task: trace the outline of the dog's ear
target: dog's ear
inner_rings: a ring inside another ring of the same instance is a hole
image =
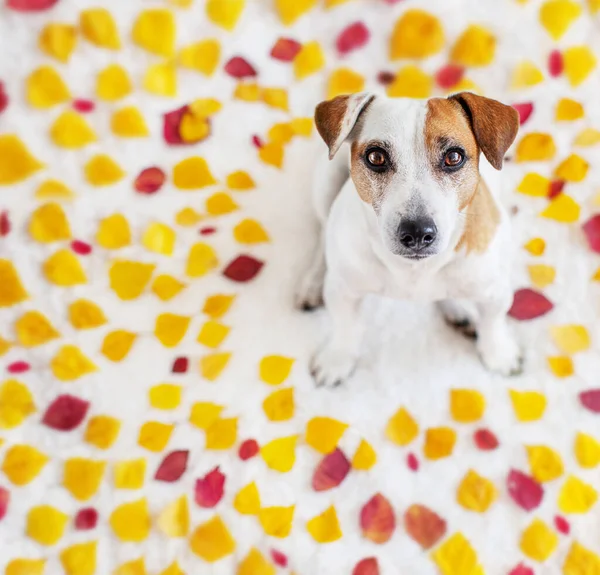
[[[492,166],[498,170],[502,168],[504,155],[516,137],[519,126],[519,116],[517,111],[512,107],[491,99],[468,92],[462,92],[448,97],[460,105],[468,117],[476,140],[481,150]]]
[[[343,95],[327,101],[322,102],[316,107],[315,116],[315,121],[318,132],[329,148],[329,159],[333,158],[344,141],[348,138],[360,115],[373,100],[375,95],[367,93],[358,93],[351,95]]]

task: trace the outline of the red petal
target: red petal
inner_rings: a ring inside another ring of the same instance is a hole
[[[438,86],[444,89],[449,89],[458,84],[463,77],[465,71],[463,67],[453,64],[447,64],[438,71],[435,76]]]
[[[178,450],[170,453],[164,458],[156,472],[154,478],[156,481],[173,482],[179,480],[187,468],[189,452],[188,450]]]
[[[523,125],[528,119],[532,113],[535,105],[531,102],[524,102],[526,103],[512,104],[512,107],[519,113],[519,117],[520,125]]]
[[[253,439],[249,439],[244,441],[239,448],[238,455],[241,460],[245,461],[257,455],[260,449],[257,441]]]
[[[554,523],[556,527],[557,530],[561,533],[565,535],[569,535],[570,531],[570,525],[568,521],[564,518],[560,516],[556,516],[554,519]]]
[[[419,462],[417,458],[413,453],[409,453],[406,459],[407,465],[409,469],[416,472],[419,468]]]
[[[4,85],[1,81],[0,83],[0,113],[2,113],[7,107],[9,103],[9,101],[8,94],[5,92]]]
[[[337,48],[340,54],[346,54],[363,46],[367,43],[370,37],[370,33],[367,27],[361,22],[356,22],[346,27],[339,35],[336,41]]]
[[[288,564],[288,559],[286,555],[276,550],[272,549],[270,553],[273,561],[277,566],[284,568],[286,568]]]
[[[252,141],[253,145],[257,148],[262,148],[264,144],[260,137],[257,135],[253,135],[252,137]]]
[[[6,0],[6,6],[11,9],[16,11],[25,12],[30,12],[46,10],[50,8],[56,4],[59,0]]]
[[[371,557],[360,560],[354,568],[351,575],[380,575],[380,571],[378,562],[375,557]]]
[[[548,66],[549,72],[552,77],[556,77],[562,74],[564,67],[564,62],[562,54],[559,50],[553,50],[550,54],[548,60]]]
[[[163,115],[163,137],[166,143],[175,145],[180,144],[186,144],[181,137],[179,130],[183,116],[188,109],[187,104],[177,109]]]
[[[424,505],[416,504],[412,504],[406,511],[404,515],[404,526],[409,536],[415,541],[425,550],[430,549],[443,537],[446,532],[447,526],[446,521],[433,511]]]
[[[61,431],[70,431],[76,428],[82,422],[86,415],[90,404],[86,401],[74,396],[64,394],[56,398],[47,409],[43,417],[42,422],[49,427]]]
[[[247,282],[254,278],[260,271],[264,264],[265,263],[250,256],[244,255],[240,255],[228,264],[223,273],[224,276],[233,281],[240,282]]]
[[[199,233],[202,235],[211,235],[215,233],[217,228],[210,226],[199,229]]]
[[[78,530],[89,530],[95,528],[98,520],[98,513],[96,509],[90,507],[81,509],[77,514],[75,518],[75,528]]]
[[[581,404],[587,409],[595,413],[600,413],[600,389],[592,389],[580,393],[579,396]]]
[[[89,255],[92,251],[92,246],[85,242],[78,240],[73,240],[71,243],[71,247],[74,252],[79,255]]]
[[[529,320],[537,318],[546,314],[553,309],[554,304],[542,294],[530,288],[526,288],[515,291],[512,307],[507,314],[516,320]]]
[[[11,225],[7,211],[2,211],[0,214],[0,237],[4,237],[9,233],[11,229]]]
[[[315,471],[312,480],[312,486],[315,491],[325,491],[333,488],[339,486],[348,474],[351,466],[350,462],[341,449],[337,448],[333,452],[323,457]]]
[[[376,543],[385,543],[391,538],[396,526],[396,520],[393,508],[387,499],[382,494],[378,493],[363,506],[360,515],[360,526],[364,537]]]
[[[531,477],[519,471],[512,469],[508,475],[507,482],[508,493],[518,506],[527,511],[531,511],[539,506],[543,498],[544,492],[543,487]]]
[[[177,357],[174,361],[171,369],[172,373],[186,373],[188,369],[188,365],[189,363],[188,358],[184,357]]]
[[[387,71],[383,71],[378,73],[377,80],[380,84],[384,85],[388,85],[392,83],[395,79],[395,74],[391,72]]]
[[[588,220],[583,226],[583,230],[586,236],[590,249],[595,252],[600,253],[600,214],[597,214]]]
[[[4,487],[0,486],[0,521],[6,515],[10,499],[10,492]]]
[[[271,51],[270,54],[272,58],[285,62],[291,62],[302,48],[301,44],[295,40],[288,38],[279,38],[276,42]]]
[[[135,190],[140,193],[149,195],[158,191],[164,185],[166,178],[166,174],[161,168],[153,166],[142,170],[136,178],[134,185]]]
[[[478,449],[485,451],[490,451],[495,449],[499,446],[499,442],[496,436],[490,431],[486,429],[479,429],[474,434],[474,441]]]
[[[77,111],[83,113],[87,113],[92,112],[95,108],[95,104],[93,101],[85,99],[75,99],[72,103],[73,108]]]
[[[533,569],[530,568],[526,566],[522,563],[519,564],[519,565],[510,571],[508,575],[535,575]]]
[[[547,197],[550,199],[552,199],[560,194],[563,190],[566,182],[563,180],[553,180],[550,185]]]
[[[200,507],[207,508],[214,508],[222,498],[224,493],[225,476],[220,471],[218,466],[202,478],[197,480],[195,487],[195,501]]]
[[[7,366],[7,371],[12,374],[18,374],[26,372],[30,370],[30,364],[24,361],[17,361],[12,363]]]
[[[225,65],[224,69],[227,74],[235,78],[239,79],[249,77],[253,77],[257,75],[257,73],[253,66],[240,56],[237,56],[230,59]]]

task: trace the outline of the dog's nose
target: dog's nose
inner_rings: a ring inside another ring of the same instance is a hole
[[[423,249],[432,244],[436,238],[437,229],[433,220],[426,217],[413,220],[402,219],[399,229],[399,236],[400,242],[404,247],[413,251],[418,251]]]

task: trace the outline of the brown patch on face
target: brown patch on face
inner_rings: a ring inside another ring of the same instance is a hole
[[[390,178],[395,172],[393,166],[390,166],[386,172],[378,173],[371,170],[365,165],[364,157],[369,148],[378,147],[384,147],[377,142],[362,142],[354,141],[351,146],[351,161],[350,174],[360,198],[365,202],[372,205],[376,212],[386,192],[389,188],[389,182]]]
[[[344,117],[346,113],[349,97],[345,95],[318,104],[315,111],[315,123],[318,131],[322,138],[330,149],[337,139],[339,135]]]
[[[467,255],[472,252],[483,253],[487,248],[494,236],[498,225],[500,221],[500,213],[493,197],[484,181],[480,180],[476,192],[465,213],[466,221],[463,234],[455,248],[455,252],[465,247]]]

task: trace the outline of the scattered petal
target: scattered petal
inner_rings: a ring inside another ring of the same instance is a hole
[[[319,43],[314,41],[304,44],[299,52],[296,56],[293,61],[294,74],[297,80],[301,80],[317,72],[323,68],[325,64],[325,56]]]
[[[89,507],[87,508],[79,509],[75,517],[74,523],[76,530],[90,530],[95,528],[97,524],[98,518],[98,513],[96,509]]]
[[[380,575],[380,571],[378,562],[375,557],[369,557],[362,560],[357,563],[352,572],[352,575]]]
[[[48,55],[56,58],[60,61],[66,63],[69,59],[71,54],[75,48],[77,39],[75,26],[58,23],[49,23],[42,29],[38,38],[38,45],[41,50]]]
[[[317,0],[275,0],[275,8],[279,17],[284,25],[288,26],[292,24],[316,5]]]
[[[448,90],[454,88],[463,78],[465,70],[464,67],[453,64],[447,64],[438,70],[435,76],[436,83],[440,88]],[[393,76],[389,82],[383,82],[384,84],[393,82]]]
[[[186,285],[170,275],[162,274],[155,278],[152,284],[151,289],[156,296],[163,301],[169,301],[183,290],[186,286]]]
[[[218,266],[218,259],[212,247],[205,243],[200,242],[195,244],[190,248],[186,268],[186,274],[190,277],[194,278],[203,276]]]
[[[73,110],[67,110],[57,117],[50,130],[50,136],[55,145],[68,149],[79,149],[97,140],[96,135],[86,120],[77,112]]]
[[[407,465],[410,470],[414,472],[418,471],[419,467],[419,462],[417,458],[414,454],[415,453],[409,453],[406,459]]]
[[[275,506],[277,507],[262,507],[259,512],[259,521],[266,535],[279,538],[284,538],[288,536],[291,530],[295,506],[285,507]]]
[[[480,513],[485,513],[497,498],[498,494],[494,484],[488,479],[481,476],[473,470],[469,470],[459,485],[457,492],[457,500],[460,505],[466,509]]]
[[[168,453],[160,464],[155,474],[154,478],[156,481],[171,482],[178,481],[186,470],[188,461],[189,454],[189,450],[178,450]]]
[[[228,363],[231,357],[231,352],[220,352],[218,353],[214,353],[203,357],[200,361],[200,371],[202,376],[209,381],[215,381]]]
[[[450,392],[450,407],[452,416],[454,420],[460,423],[469,423],[480,420],[483,415],[485,410],[485,398],[481,393],[475,390],[465,389],[452,389]]]
[[[531,391],[525,391],[521,392],[516,390],[511,389],[509,392],[516,418],[522,422],[527,422],[539,420],[544,414],[546,407],[546,398],[542,393]]]
[[[132,34],[133,41],[139,46],[153,54],[161,56],[169,57],[174,55],[175,39],[176,32],[174,15],[170,9],[147,9],[141,11],[134,23]]]
[[[275,422],[282,421],[287,421],[293,417],[295,408],[294,399],[294,392],[293,388],[284,388],[271,393],[263,402],[263,409],[268,419]]]
[[[139,110],[134,106],[127,106],[114,112],[111,118],[111,129],[114,134],[121,137],[131,138],[138,137],[145,137],[150,134],[145,121]]]
[[[586,483],[571,474],[566,480],[560,491],[558,499],[558,507],[564,513],[587,513],[596,503],[598,496],[596,489],[593,486]]]
[[[586,80],[597,65],[597,61],[596,57],[589,47],[585,46],[573,46],[565,50],[563,54],[564,66],[565,73],[569,82],[572,87],[577,87]]]
[[[42,421],[46,426],[59,431],[70,431],[79,426],[85,417],[90,406],[89,402],[68,394],[64,394],[57,397],[48,407],[43,417]]]
[[[90,329],[98,327],[105,324],[107,320],[101,308],[91,301],[84,299],[79,299],[69,305],[68,311],[70,323],[77,329]]]
[[[189,362],[188,358],[183,357],[179,357],[174,360],[171,371],[178,374],[183,373],[187,373],[188,368],[189,366]]]
[[[143,486],[146,467],[146,461],[143,457],[138,459],[117,462],[114,467],[114,477],[115,487],[119,489],[138,489]]]
[[[224,493],[225,477],[218,466],[201,478],[197,480],[195,486],[195,501],[200,507],[207,508],[214,508],[222,498]]]
[[[220,58],[221,50],[218,40],[211,38],[195,43],[183,47],[179,53],[179,63],[184,67],[201,73],[207,76],[211,76],[217,68]]]
[[[138,437],[138,445],[150,451],[158,453],[164,450],[168,443],[174,428],[174,424],[169,424],[153,421],[148,421],[141,426]]]
[[[427,98],[431,95],[433,87],[433,79],[416,65],[407,65],[398,71],[393,82],[387,88],[387,96],[395,98]]]
[[[459,531],[449,538],[434,551],[431,556],[443,575],[460,575],[468,573],[473,574],[483,573],[482,568],[478,565],[478,561],[476,553],[466,538]]]
[[[116,101],[128,95],[132,90],[132,83],[126,70],[118,64],[111,64],[99,72],[96,81],[96,94],[99,99],[110,102]]]
[[[248,553],[238,566],[237,569],[236,575],[275,575],[276,571],[275,567],[255,548],[253,546]]]
[[[187,497],[183,495],[166,506],[157,517],[156,523],[159,530],[169,537],[175,538],[187,536],[189,529],[190,517]]]
[[[123,260],[118,260],[113,263],[109,269],[110,288],[115,292],[120,299],[126,301],[135,299],[141,295],[149,281],[155,268],[155,264],[145,264],[140,262]]]
[[[350,471],[350,463],[343,452],[338,447],[335,450],[324,457],[319,464],[313,475],[312,482],[312,486],[315,491],[325,491],[331,489],[340,485]]]
[[[404,515],[404,526],[409,536],[420,545],[423,550],[428,550],[437,544],[445,534],[447,529],[447,525],[445,520],[432,510],[423,505],[417,504],[412,504],[406,511]]]
[[[306,428],[306,442],[312,447],[319,452],[326,455],[334,451],[338,444],[342,436],[348,427],[348,425],[335,419],[327,417],[314,417],[308,421]]]
[[[252,439],[243,441],[238,450],[238,455],[241,460],[245,461],[252,458],[257,455],[260,451],[260,447],[256,440]]]
[[[563,566],[563,571],[564,575],[587,575],[592,574],[596,571],[600,571],[600,557],[592,551],[587,549],[575,541],[571,546]]]
[[[519,124],[522,125],[528,120],[534,110],[534,106],[533,102],[526,102],[524,103],[512,104],[512,108],[516,109],[519,114]]]
[[[119,34],[117,27],[110,12],[104,8],[93,8],[84,10],[80,14],[80,29],[83,35],[88,41],[97,46],[119,51],[121,44]]]
[[[550,134],[533,132],[523,136],[517,146],[516,153],[516,159],[518,162],[531,161],[543,161],[553,159],[556,152],[556,147],[553,139]]]
[[[49,460],[47,456],[33,447],[28,445],[17,444],[8,448],[5,454],[1,469],[8,479],[16,486],[23,486],[28,484],[37,477],[43,468]]]
[[[399,446],[405,446],[411,443],[417,436],[419,432],[419,427],[417,423],[408,411],[402,407],[389,419],[385,432],[386,437]]]
[[[254,481],[253,481],[241,489],[236,495],[232,506],[241,514],[250,515],[258,515],[261,508],[260,496],[258,490]]]
[[[243,57],[235,56],[226,63],[224,67],[224,71],[233,78],[239,79],[257,76],[257,73],[253,66],[246,60]]]
[[[327,98],[331,99],[339,95],[346,94],[351,94],[363,91],[364,87],[364,77],[361,75],[348,68],[338,68],[332,72],[328,81],[327,94]]]
[[[84,437],[85,441],[100,449],[108,449],[113,445],[117,438],[121,425],[119,420],[109,416],[98,415],[89,419]]]
[[[250,281],[259,273],[265,263],[251,256],[245,255],[240,255],[230,262],[222,272],[224,276],[233,281],[242,283]]]
[[[556,107],[555,114],[555,121],[573,121],[582,118],[584,115],[584,107],[578,102],[569,98],[561,98]]]
[[[270,54],[272,58],[285,62],[292,62],[303,46],[298,42],[290,38],[286,38],[280,37],[276,42],[271,50]]]
[[[125,173],[115,161],[105,154],[99,154],[94,156],[85,164],[84,169],[85,177],[88,183],[95,186],[105,186],[112,185],[118,182],[124,177]]]
[[[523,531],[520,542],[520,548],[525,555],[530,558],[537,561],[542,562],[549,558],[556,548],[558,544],[558,537],[544,522],[538,519],[534,519],[528,527]]]
[[[63,486],[70,492],[73,497],[79,501],[86,501],[95,495],[99,488],[103,477],[106,465],[106,461],[97,461],[89,459],[79,458],[71,458],[66,461],[64,467]]]
[[[319,515],[308,521],[306,525],[308,531],[315,541],[322,544],[334,542],[341,539],[342,535],[335,507],[332,505]]]
[[[351,464],[353,469],[367,471],[373,467],[378,459],[375,451],[371,445],[366,440],[362,439],[353,457]]]
[[[595,468],[600,462],[600,443],[594,438],[579,431],[576,437],[574,449],[576,458],[579,465],[584,468]]]
[[[42,545],[48,546],[56,544],[62,537],[69,517],[61,511],[49,505],[40,505],[30,509],[27,516],[26,534],[32,539]]]
[[[425,435],[424,453],[425,457],[431,460],[435,460],[447,457],[452,454],[456,440],[456,433],[452,428],[446,427],[439,427],[435,428],[427,428]]]
[[[512,469],[507,477],[507,487],[510,497],[514,500],[517,505],[526,511],[530,511],[538,507],[542,501],[544,493],[544,488],[531,477],[519,471]]]
[[[72,545],[64,549],[60,554],[60,560],[64,570],[64,575],[93,575],[96,571],[96,561],[97,541],[90,542]]]
[[[236,546],[235,541],[232,537],[227,527],[219,516],[214,516],[212,519],[198,526],[193,533],[190,542],[190,549],[197,555],[209,563],[213,563],[233,553]]]
[[[592,128],[584,128],[578,135],[575,139],[574,142],[575,145],[585,147],[594,145],[600,143],[600,131]]]
[[[393,508],[387,499],[381,493],[377,493],[362,507],[360,515],[360,526],[363,537],[364,537],[375,543],[382,544],[387,542],[391,537],[396,527],[396,520]]]
[[[67,102],[71,96],[68,88],[56,70],[50,66],[41,66],[32,72],[26,79],[26,101],[33,107],[39,109],[47,109],[59,104]]]
[[[551,311],[554,306],[543,294],[529,288],[526,288],[515,291],[513,303],[508,313],[508,315],[517,320],[530,320],[544,315]]]
[[[206,431],[206,437],[205,448],[212,450],[223,450],[230,449],[235,443],[237,439],[237,418],[230,418],[222,419],[220,418],[210,425]]]
[[[555,169],[554,174],[557,178],[571,182],[580,182],[584,180],[587,174],[590,165],[582,158],[576,154],[572,154],[567,158]]]
[[[0,429],[11,429],[18,426],[30,415],[36,412],[36,408],[34,400],[27,386],[14,379],[9,379],[0,384]],[[0,487],[0,509],[1,507],[1,497],[2,493]]]
[[[340,33],[336,40],[336,46],[339,53],[343,55],[362,47],[369,41],[370,33],[364,23],[359,21],[349,25]]]
[[[227,214],[239,209],[239,207],[227,193],[223,192],[219,192],[207,198],[205,206],[208,214],[215,216]]]
[[[540,264],[526,266],[532,283],[537,289],[543,289],[554,282],[556,274],[555,268],[551,266]]]
[[[556,528],[560,533],[565,535],[569,535],[570,531],[570,525],[566,519],[562,517],[557,515],[554,519],[554,524]]]
[[[548,70],[551,77],[557,77],[561,75],[564,69],[564,62],[562,53],[556,49],[549,54],[548,61]]]
[[[570,355],[587,350],[590,346],[590,337],[587,329],[581,325],[564,325],[560,326],[555,326],[550,328],[550,332],[555,345],[565,354]]]
[[[490,65],[494,58],[496,46],[496,39],[489,30],[479,25],[470,25],[458,39],[451,50],[450,59],[452,63],[468,67],[477,67]]]
[[[165,224],[153,222],[146,229],[142,237],[142,243],[149,251],[164,255],[172,255],[175,245],[176,235],[173,229]]]
[[[572,24],[581,14],[581,6],[571,0],[547,0],[540,8],[539,17],[542,25],[554,40],[560,39]]]
[[[271,441],[260,448],[260,453],[267,466],[272,469],[284,473],[289,471],[293,468],[296,458],[295,451],[298,437],[292,436],[278,438]]]
[[[439,52],[443,47],[445,39],[443,28],[439,19],[426,11],[418,9],[408,9],[401,17],[394,26],[390,43],[390,56],[392,60],[403,58],[420,59],[431,56]]]
[[[122,504],[113,511],[110,517],[110,524],[115,534],[120,541],[125,542],[142,542],[147,538],[150,531],[151,521],[146,498],[143,498],[135,501]]]
[[[220,0],[208,0],[205,8],[208,18],[214,23],[228,31],[233,31],[241,15],[245,4],[245,0],[231,0],[225,3]]]
[[[269,142],[261,145],[259,148],[259,158],[266,164],[279,168],[283,166],[284,152],[283,145],[278,142]]]
[[[514,90],[524,89],[538,84],[543,82],[544,78],[543,74],[539,68],[529,61],[524,61],[517,65],[517,66],[513,72],[511,83],[511,88]]]
[[[165,97],[174,97],[177,93],[177,78],[175,66],[170,62],[151,64],[147,69],[144,75],[142,84],[145,90],[152,94]]]
[[[78,255],[89,255],[92,251],[92,246],[86,242],[79,240],[73,240],[71,243],[71,250]]]
[[[34,12],[46,10],[50,8],[56,4],[58,0],[7,0],[6,3],[7,8],[21,12]],[[38,575],[36,572],[31,575]]]
[[[116,330],[105,335],[101,349],[101,353],[110,360],[114,362],[120,362],[127,356],[137,337],[134,333],[124,330]]]
[[[183,160],[174,166],[173,171],[173,182],[176,187],[182,190],[190,190],[199,189],[216,183],[204,158],[194,156]]]

